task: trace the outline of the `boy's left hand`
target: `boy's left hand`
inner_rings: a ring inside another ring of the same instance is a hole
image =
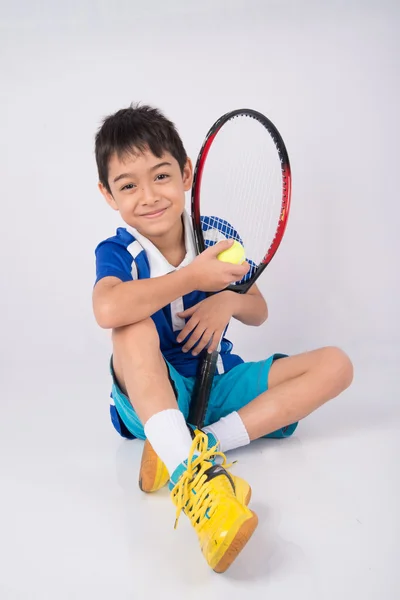
[[[178,314],[180,318],[189,318],[189,320],[177,337],[177,342],[182,342],[190,334],[182,349],[184,352],[188,352],[198,343],[192,354],[196,356],[209,344],[208,351],[210,353],[217,349],[221,337],[234,312],[236,293],[227,291],[209,297],[192,307]]]

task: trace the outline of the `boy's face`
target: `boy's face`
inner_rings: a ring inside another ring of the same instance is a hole
[[[119,211],[123,220],[142,234],[150,239],[162,236],[174,229],[180,221],[185,205],[185,192],[191,188],[193,176],[192,171],[192,165],[189,158],[182,174],[177,160],[167,152],[160,158],[156,157],[149,150],[143,153],[129,154],[122,160],[115,154],[110,158],[109,165],[108,181],[112,194],[108,192],[100,182],[99,186],[100,190],[112,208]]]

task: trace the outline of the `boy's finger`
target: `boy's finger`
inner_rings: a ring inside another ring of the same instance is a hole
[[[183,342],[190,333],[195,329],[199,322],[198,320],[194,319],[193,320],[193,316],[186,324],[185,326],[178,335],[176,339],[177,339],[178,344],[179,343]]]
[[[182,352],[187,352],[191,350],[199,341],[204,333],[205,329],[200,326],[199,326],[194,329],[189,338],[186,342],[182,348]]]
[[[206,348],[210,342],[211,342],[213,337],[212,335],[212,331],[208,330],[205,330],[199,342],[196,347],[192,352],[193,355],[196,356]]]
[[[240,265],[235,265],[230,263],[226,263],[224,264],[229,264],[230,268],[229,267],[229,272],[234,276],[239,276],[241,277],[245,275],[249,270],[250,266],[248,263],[244,263]]]
[[[208,348],[207,349],[208,353],[212,354],[211,353],[217,350],[220,339],[222,335],[222,330],[218,331],[215,331],[212,336],[211,338],[211,342]]]
[[[215,244],[207,249],[206,252],[213,256],[216,256],[223,251],[228,249],[233,245],[234,241],[233,239],[228,239],[230,240],[223,240]]]
[[[197,305],[195,305],[181,312],[177,313],[177,317],[178,316],[182,318],[186,318],[193,315],[197,308]]]

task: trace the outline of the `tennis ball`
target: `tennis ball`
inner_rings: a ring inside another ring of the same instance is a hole
[[[228,249],[223,251],[217,255],[217,259],[223,262],[226,262],[234,264],[242,264],[246,259],[244,247],[238,242],[234,241],[233,245]]]

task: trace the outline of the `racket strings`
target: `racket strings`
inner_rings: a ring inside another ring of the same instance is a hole
[[[245,246],[247,259],[254,265],[253,271],[263,259],[275,236],[281,210],[284,186],[281,161],[277,148],[269,132],[256,119],[240,116],[226,123],[218,133],[211,146],[203,172],[200,196],[200,211],[203,218],[204,235],[206,247],[225,238],[238,240]]]

